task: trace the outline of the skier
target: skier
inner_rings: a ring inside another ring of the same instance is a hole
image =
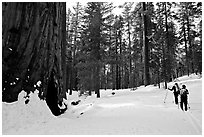
[[[185,107],[185,111],[187,111],[188,99],[188,94],[189,94],[188,90],[187,90],[185,85],[182,85],[182,90],[181,88],[180,93],[181,102],[180,106],[183,111],[183,103]]]
[[[170,89],[171,88],[167,88],[172,91],[173,90],[175,100],[175,104],[178,104],[178,96],[180,93],[179,94],[180,87],[179,89],[178,83],[174,83],[176,84]]]

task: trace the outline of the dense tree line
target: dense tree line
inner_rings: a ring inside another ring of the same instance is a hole
[[[202,46],[201,25],[202,20],[201,16],[202,3],[198,2],[185,2],[181,3],[167,2],[159,2],[155,3],[149,2],[140,3],[126,2],[119,7],[123,11],[121,15],[115,15],[113,12],[114,7],[112,3],[96,2],[91,2],[84,6],[80,5],[78,2],[69,16],[67,31],[68,34],[73,36],[73,38],[67,37],[68,44],[72,47],[69,51],[71,52],[70,57],[74,63],[73,67],[75,71],[74,83],[71,84],[70,89],[71,91],[73,87],[85,91],[89,91],[89,95],[93,91],[98,92],[100,88],[106,89],[107,88],[117,89],[128,88],[135,88],[141,85],[158,84],[165,81],[165,86],[167,89],[167,82],[171,81],[179,76],[192,73],[202,73],[202,60],[201,55]],[[77,39],[76,36],[76,32],[74,28],[77,28]]]

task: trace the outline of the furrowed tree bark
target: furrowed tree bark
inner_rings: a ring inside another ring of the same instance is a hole
[[[62,15],[61,17],[62,23],[61,27],[62,25],[61,31],[62,29],[62,45],[61,43],[62,47],[61,53],[62,57],[62,64],[61,62],[62,68],[62,74],[63,72],[62,79],[63,84],[62,87],[62,91],[63,91],[65,92],[61,92],[61,96],[60,99],[65,98],[66,100],[66,92],[68,91],[67,78],[67,69],[66,54],[66,48],[67,44],[66,39],[66,4],[64,1],[62,4]]]
[[[66,7],[65,3],[21,3],[15,2],[11,3],[7,3],[3,2],[2,5],[2,54],[3,52],[2,61],[2,86],[3,90],[2,97],[2,101],[6,102],[10,102],[17,101],[19,93],[24,90],[28,93],[35,90],[34,86],[39,80],[42,83],[39,89],[39,97],[42,99],[46,99],[48,98],[47,94],[49,93],[50,95],[56,92],[55,97],[57,103],[63,100],[63,98],[66,98],[66,77],[65,46],[65,17]],[[53,90],[49,87],[50,83],[54,84],[54,89]]]

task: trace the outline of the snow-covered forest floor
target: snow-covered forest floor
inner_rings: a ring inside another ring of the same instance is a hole
[[[86,96],[78,97],[78,92],[73,92],[73,96],[68,96],[68,110],[60,116],[56,117],[52,115],[45,102],[46,101],[39,100],[36,93],[31,95],[29,104],[25,104],[24,93],[19,94],[19,101],[11,104],[2,103],[2,131],[3,135],[10,134],[56,134],[93,135],[107,135],[111,134],[118,135],[132,135],[136,134],[143,135],[153,135],[157,134],[170,135],[202,135],[202,78],[196,75],[190,75],[189,77],[185,76],[179,78],[178,82],[181,86],[181,83],[186,85],[189,90],[189,101],[190,111],[184,112],[173,103],[174,98],[173,97],[172,91],[167,90],[150,85],[146,87],[142,86],[134,90],[128,89],[111,91],[113,90],[101,90],[101,98],[96,98],[94,93],[92,96],[84,97]],[[71,105],[71,101],[82,100],[79,104],[75,106]],[[168,86],[171,87],[174,83],[169,83]],[[164,102],[166,94],[167,96],[165,103]],[[114,95],[110,94],[115,91]]]

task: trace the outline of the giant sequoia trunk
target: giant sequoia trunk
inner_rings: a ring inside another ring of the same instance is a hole
[[[2,87],[3,91],[2,96],[2,101],[7,102],[12,102],[18,100],[18,95],[23,89],[27,92],[33,91],[35,90],[34,86],[38,80],[42,82],[40,89],[39,97],[43,99],[49,100],[52,104],[47,104],[53,111],[53,102],[57,103],[62,102],[62,98],[66,98],[65,93],[67,89],[66,86],[66,80],[65,39],[65,28],[66,7],[65,3],[2,3],[2,50],[3,54],[2,59]],[[56,101],[50,101],[50,96]]]

